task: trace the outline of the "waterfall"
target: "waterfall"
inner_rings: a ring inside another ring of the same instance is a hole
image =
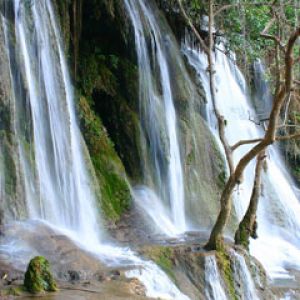
[[[221,281],[221,276],[220,276],[215,256],[209,256],[205,257],[205,285],[206,283],[205,292],[206,298],[209,300],[227,300],[226,294],[222,286]]]
[[[299,241],[300,223],[300,205],[294,190],[294,185],[276,146],[268,147],[267,169],[263,175],[263,190],[260,200],[258,211],[258,239],[251,240],[250,249],[252,254],[261,261],[271,278],[282,277],[289,277],[289,269],[300,269],[300,245]],[[226,133],[229,143],[233,144],[242,139],[252,139],[264,136],[263,128],[255,124],[259,119],[248,98],[245,80],[234,61],[234,56],[229,57],[217,50],[215,63],[216,75],[217,105],[227,122]],[[253,183],[255,160],[253,160],[245,170],[244,181],[234,193],[234,205],[237,214],[240,220],[246,211],[250,198]],[[208,65],[206,55],[202,52],[189,46],[187,42],[183,49],[190,63],[195,69],[202,82],[209,101],[210,101],[209,80],[206,70]],[[253,146],[245,145],[237,149],[234,153],[234,159],[235,163]],[[211,130],[216,133],[216,122],[214,116],[208,119]],[[212,104],[207,104],[207,115],[213,116]],[[257,92],[265,90],[257,88]],[[262,98],[264,94],[257,97]]]
[[[236,291],[241,289],[241,299],[246,300],[258,300],[259,298],[257,295],[255,285],[253,281],[252,277],[248,269],[247,265],[243,256],[234,251],[231,252],[231,253],[233,261],[233,267],[234,281],[236,286],[235,287]]]
[[[29,217],[42,219],[58,227],[73,231],[84,241],[96,241],[100,237],[98,222],[95,212],[95,197],[90,178],[85,165],[84,152],[84,147],[76,120],[73,99],[73,92],[63,51],[60,34],[51,1],[36,1],[30,4],[25,1],[16,0],[12,3],[15,20],[14,32],[9,28],[6,20],[2,19],[5,32],[7,53],[10,65],[10,75],[13,89],[12,94],[13,98],[15,132],[16,136],[25,189],[25,195]],[[11,44],[15,37],[15,45]]]
[[[184,195],[184,183],[178,135],[176,115],[171,85],[171,79],[167,58],[167,49],[170,45],[171,41],[168,35],[163,35],[159,26],[159,15],[157,11],[153,12],[153,8],[152,1],[136,0],[125,0],[125,4],[132,23],[134,28],[136,48],[139,70],[139,81],[140,115],[142,127],[142,136],[141,141],[145,159],[143,163],[145,176],[145,184],[152,188],[157,195],[156,200],[151,205],[156,205],[158,215],[164,215],[167,207],[170,212],[169,218],[173,224],[177,232],[182,232],[186,230]],[[147,201],[143,201],[142,206],[148,212]],[[146,194],[150,189],[144,189],[143,193]],[[162,218],[166,219],[165,215]]]
[[[189,300],[189,298],[185,295],[180,292],[174,283],[172,283],[170,279],[153,263],[147,262],[148,263],[144,266],[144,270],[134,270],[126,272],[126,276],[130,278],[137,278],[141,277],[145,279],[143,282],[146,283],[148,287],[146,295],[153,298],[171,300]],[[152,272],[145,272],[148,268]]]
[[[235,293],[238,299],[247,300],[258,300],[259,298],[256,293],[256,289],[250,273],[248,269],[247,265],[243,256],[242,256],[233,250],[230,253],[232,264],[232,270],[234,278],[235,289]],[[225,291],[222,284],[222,279],[220,275],[216,259],[214,255],[210,255],[205,257],[205,291],[206,299],[211,300],[226,300],[227,298]]]
[[[131,271],[126,272],[127,278],[136,277],[146,286],[146,296],[166,299],[188,300],[162,270],[152,262],[139,259],[135,253],[126,248],[114,247],[107,245],[101,236],[101,224],[97,213],[95,192],[92,186],[94,181],[88,165],[89,157],[76,120],[73,91],[65,57],[60,32],[51,0],[28,1],[14,0],[5,10],[8,15],[1,16],[2,23],[5,33],[5,45],[10,67],[10,74],[6,74],[11,78],[13,110],[11,113],[14,117],[14,132],[17,142],[16,146],[20,162],[24,189],[29,218],[41,220],[55,229],[66,234],[109,266],[114,267],[130,267]],[[168,113],[168,126],[171,135],[175,134],[175,115],[174,106],[168,102],[172,99],[166,97],[166,106],[170,105],[171,109]],[[174,146],[172,141],[171,152],[172,160],[179,160],[178,147]],[[177,168],[177,162],[172,161],[169,167],[169,172],[178,175],[172,168]],[[11,249],[11,245],[0,245],[0,250],[5,253]],[[0,175],[0,192],[3,193],[3,187],[4,174]],[[171,177],[170,181],[172,186],[177,178]],[[18,237],[17,243],[20,244],[22,237]],[[13,15],[14,23],[9,22]],[[0,166],[3,160],[0,154]],[[25,230],[31,226],[24,225]],[[179,170],[179,178],[183,174]],[[18,252],[18,248],[11,252]],[[33,248],[31,253],[36,254]]]

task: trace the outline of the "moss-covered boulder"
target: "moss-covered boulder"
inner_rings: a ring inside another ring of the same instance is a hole
[[[28,266],[27,270],[25,274],[24,285],[27,290],[32,293],[38,293],[46,291],[57,291],[57,285],[50,271],[50,265],[47,259],[42,256],[37,256],[31,260]]]

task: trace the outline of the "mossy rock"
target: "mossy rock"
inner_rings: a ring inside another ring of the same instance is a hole
[[[50,271],[50,265],[47,259],[42,256],[37,256],[31,260],[28,266],[27,270],[25,274],[24,285],[27,290],[32,293],[40,293],[45,291],[49,291],[49,292],[58,290],[57,285]]]

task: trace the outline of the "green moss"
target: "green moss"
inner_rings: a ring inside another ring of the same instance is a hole
[[[174,266],[173,259],[174,261],[173,252],[173,251],[171,247],[157,246],[155,246],[148,249],[147,248],[145,253],[147,257],[154,261],[158,266],[160,266],[171,279],[173,281],[176,283],[176,280],[173,268]]]
[[[32,293],[39,293],[45,291],[57,291],[57,286],[55,281],[50,271],[50,264],[45,258],[41,256],[37,256],[31,260],[28,266],[27,270],[25,274],[24,285],[27,290]]]
[[[123,212],[129,208],[131,200],[130,190],[125,178],[125,171],[122,163],[118,156],[110,139],[99,117],[97,117],[90,107],[90,103],[86,97],[80,97],[78,104],[79,117],[82,131],[89,150],[101,191],[101,201],[100,205],[105,217],[110,220],[118,220]]]
[[[119,95],[118,95],[109,103],[105,104],[105,108],[101,114],[103,121],[109,130],[110,136],[116,146],[116,150],[124,165],[128,174],[133,181],[138,182],[142,176],[141,166],[140,164],[142,151],[140,147],[140,125],[138,115],[127,103],[126,99]]]
[[[231,297],[231,299],[236,300],[238,299],[235,292],[234,279],[233,271],[232,269],[230,256],[226,248],[227,247],[222,244],[220,244],[217,248],[216,256],[219,268],[220,269],[223,276],[222,276],[226,284],[229,293]]]
[[[98,178],[100,183],[101,195],[101,208],[104,213],[105,217],[109,219],[114,221],[118,220],[123,213],[128,210],[130,205],[131,199],[130,191],[127,183],[124,178],[109,167],[109,162],[107,161],[111,157],[99,155],[91,158],[96,171],[96,174]]]
[[[117,84],[117,80],[111,69],[116,69],[118,65],[118,61],[116,56],[110,55],[103,55],[100,49],[96,49],[94,53],[88,56],[83,57],[81,61],[81,69],[84,74],[80,80],[81,84],[84,94],[89,96],[92,95],[93,90],[96,89],[99,91],[102,91],[108,95],[112,96],[116,95]]]

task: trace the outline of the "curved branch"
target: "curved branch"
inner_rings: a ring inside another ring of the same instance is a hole
[[[231,145],[231,150],[234,151],[239,147],[243,145],[251,144],[260,142],[264,139],[260,138],[258,138],[256,139],[242,140],[238,142],[232,146]]]
[[[285,46],[283,45],[278,37],[268,34],[264,33],[261,33],[260,36],[270,40],[273,40],[279,47],[282,52],[285,53]]]
[[[284,136],[278,136],[276,137],[276,141],[284,141],[296,139],[300,138],[300,133],[295,133],[295,134]]]

